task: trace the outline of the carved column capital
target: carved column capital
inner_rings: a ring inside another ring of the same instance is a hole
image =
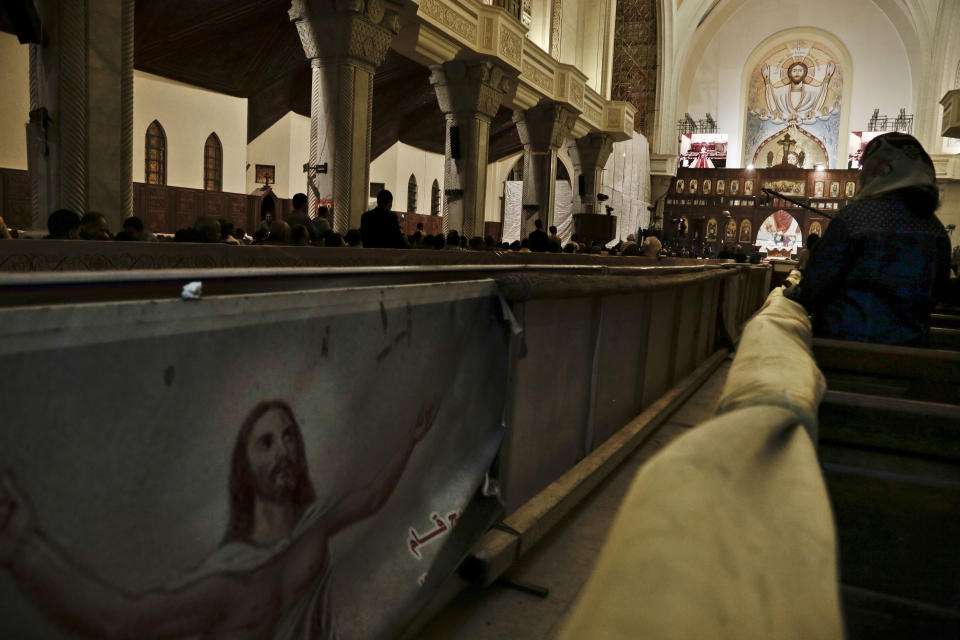
[[[496,115],[505,95],[511,91],[517,82],[516,74],[490,61],[452,61],[431,67],[430,81],[435,90],[441,111],[445,114],[475,114],[491,120]]]
[[[526,146],[531,146],[535,151],[558,150],[565,142],[577,120],[578,112],[574,109],[562,103],[551,102],[538,105],[524,111],[514,111],[513,120],[517,127],[521,142]]]
[[[575,142],[581,166],[586,170],[590,170],[594,167],[604,167],[611,153],[614,142],[613,138],[610,134],[596,133],[591,133],[575,140]]]
[[[390,46],[392,38],[399,31],[399,16],[394,12],[387,12],[383,0],[340,0],[336,2],[309,2],[305,0],[292,0],[288,15],[296,26],[306,58],[313,60],[318,58],[349,59],[374,69],[381,65]],[[320,39],[316,25],[322,23],[326,37]]]

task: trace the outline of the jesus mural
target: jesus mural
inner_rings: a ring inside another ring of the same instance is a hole
[[[244,639],[336,638],[326,596],[331,568],[330,539],[342,530],[375,514],[392,495],[417,443],[428,433],[437,414],[437,404],[423,406],[403,443],[370,482],[325,505],[317,501],[306,458],[300,426],[287,402],[276,399],[259,402],[241,425],[233,451],[228,487],[229,519],[221,544],[193,571],[170,584],[139,593],[128,591],[74,562],[44,534],[26,496],[10,475],[0,473],[0,568],[5,568],[25,593],[59,628],[83,637],[164,638],[194,637]]]
[[[830,45],[802,37],[789,37],[759,52],[749,77],[746,132],[744,140],[744,162],[759,165],[768,157],[770,165],[785,163],[800,167],[820,162],[828,166],[838,166],[839,129],[845,77],[842,62]],[[783,138],[788,131],[795,144],[790,148],[779,149],[772,143]]]
[[[764,64],[761,69],[765,90],[766,109],[775,121],[797,122],[803,120],[808,121],[818,117],[828,117],[831,105],[827,105],[827,90],[837,67],[832,60],[827,63],[825,77],[820,81],[809,78],[809,68],[803,61],[794,61],[786,70],[785,77],[778,83],[772,83],[770,65]]]

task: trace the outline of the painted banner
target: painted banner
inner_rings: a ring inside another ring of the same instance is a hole
[[[501,423],[506,386],[507,342],[499,297],[492,281],[333,289],[186,300],[161,300],[0,310],[0,365],[4,374],[0,466],[0,638],[86,637],[365,638],[393,636],[421,608],[489,523],[489,513],[477,515],[479,490],[502,438]]]

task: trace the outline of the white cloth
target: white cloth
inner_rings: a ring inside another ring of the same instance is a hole
[[[512,242],[521,239],[522,201],[522,195],[523,181],[506,181],[504,184],[504,204],[502,238],[502,242]]]
[[[574,232],[573,205],[573,194],[571,186],[569,182],[565,180],[557,180],[555,190],[555,200],[553,225],[557,227],[557,235],[561,238],[563,246],[567,243]]]

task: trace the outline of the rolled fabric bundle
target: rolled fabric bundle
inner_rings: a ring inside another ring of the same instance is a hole
[[[745,327],[735,357],[728,374],[718,407],[718,414],[749,406],[780,406],[793,412],[809,433],[812,441],[817,440],[817,415],[819,404],[826,390],[826,381],[816,364],[811,351],[812,327],[805,310],[801,305],[782,296],[783,288],[777,288],[771,292],[763,306]]]
[[[655,638],[662,640],[701,638],[740,640],[841,640],[845,637],[839,592],[835,526],[815,447],[816,413],[826,384],[810,352],[811,325],[802,307],[783,297],[777,288],[745,329],[721,398],[721,414],[680,437],[643,466],[626,495],[591,576],[557,637],[561,640]]]
[[[558,636],[559,640],[632,640],[638,638],[677,640],[700,638],[739,640],[842,640],[844,634],[837,578],[836,540],[831,509],[813,444],[791,411],[777,407],[752,406],[714,418],[680,437],[643,466],[627,493],[593,571]]]

